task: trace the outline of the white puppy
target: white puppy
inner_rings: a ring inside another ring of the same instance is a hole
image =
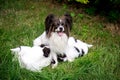
[[[16,54],[20,65],[20,67],[25,68],[32,71],[41,71],[42,68],[47,66],[51,64],[52,58],[51,54],[50,53],[50,48],[47,46],[37,46],[31,47],[26,46],[22,46],[18,47],[10,50],[14,53],[15,56]]]
[[[68,48],[66,50],[66,58],[64,58],[64,61],[68,60],[70,62],[74,61],[75,58],[82,56],[88,53],[88,49],[94,45],[92,45],[88,44],[76,39],[72,37],[69,37],[68,42]]]

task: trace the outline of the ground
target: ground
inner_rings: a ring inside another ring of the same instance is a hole
[[[63,4],[54,3],[54,5],[51,1],[45,2],[47,1],[41,1],[37,0],[33,1],[24,1],[20,0],[22,1],[15,1],[10,3],[6,3],[3,7],[0,12],[0,64],[0,80],[94,80],[120,80],[120,41],[119,28],[117,27],[113,27],[118,24],[115,24],[107,22],[107,20],[100,16],[99,15],[93,16],[85,14],[81,9],[77,9],[67,6]],[[10,51],[10,49],[21,45],[32,46],[33,40],[41,34],[44,30],[44,21],[47,15],[51,13],[53,13],[58,16],[62,16],[65,12],[70,12],[73,17],[73,27],[71,32],[71,36],[73,36],[76,38],[86,42],[87,43],[93,44],[93,47],[89,50],[89,54],[80,58],[76,59],[75,61],[71,63],[67,62],[61,62],[55,69],[51,69],[51,65],[43,69],[42,72],[32,72],[28,70],[20,68],[18,63],[17,61],[13,61],[13,56]],[[112,25],[112,27],[108,26]]]

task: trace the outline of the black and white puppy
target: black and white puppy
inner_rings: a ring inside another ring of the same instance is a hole
[[[44,46],[43,45],[39,46],[35,46],[31,47],[27,46],[22,46],[12,49],[11,50],[15,56],[18,60],[21,68],[25,68],[32,71],[41,71],[42,68],[47,66],[51,64],[52,60],[53,60],[51,55],[50,52],[51,52],[49,47],[48,46]]]
[[[76,39],[72,37],[69,37],[68,44],[68,46],[65,53],[66,55],[66,57],[60,58],[64,60],[63,61],[69,60],[67,61],[71,62],[75,60],[73,59],[86,55],[88,52],[89,48],[93,46],[94,45],[88,44],[80,40]]]
[[[66,14],[63,16],[59,18],[58,18],[52,14],[51,14],[47,16],[45,20],[45,32],[42,32],[44,33],[33,41],[34,45],[35,46],[43,44],[49,45],[50,47],[53,58],[55,60],[55,64],[52,66],[53,68],[57,66],[58,62],[57,59],[57,55],[64,55],[66,49],[68,44],[68,40],[70,33],[70,31],[72,27],[72,16],[71,18],[70,14]]]

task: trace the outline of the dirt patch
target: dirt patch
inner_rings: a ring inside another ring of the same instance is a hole
[[[111,23],[107,22],[109,23],[104,23],[104,27],[105,29],[110,31],[113,35],[116,34],[120,35],[120,24],[118,23],[114,24],[116,23]]]

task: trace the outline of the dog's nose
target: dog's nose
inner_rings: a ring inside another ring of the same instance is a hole
[[[62,27],[59,28],[60,30],[61,33],[63,30],[63,28]]]

